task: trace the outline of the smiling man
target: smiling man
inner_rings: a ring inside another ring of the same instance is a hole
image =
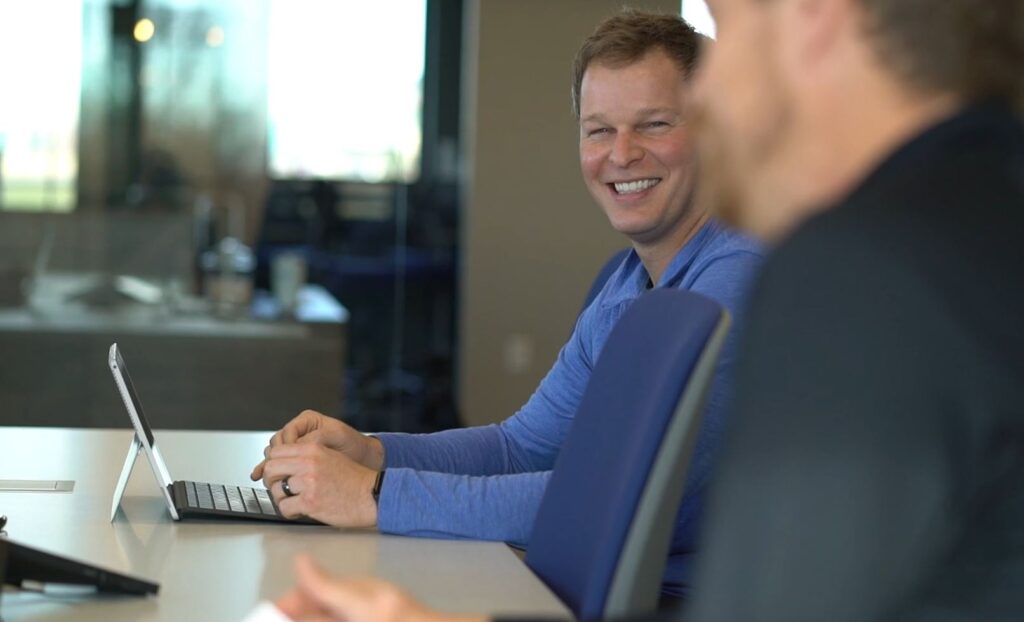
[[[745,289],[761,260],[759,247],[750,239],[724,229],[693,201],[695,157],[686,111],[701,36],[677,16],[627,13],[606,20],[583,45],[574,64],[573,106],[580,119],[579,147],[582,173],[588,189],[615,229],[626,236],[634,247],[583,314],[547,376],[523,408],[501,424],[422,435],[383,434],[368,438],[341,422],[312,411],[303,412],[272,437],[265,461],[253,470],[253,479],[262,478],[287,516],[306,515],[336,526],[376,526],[385,533],[500,540],[528,546],[533,522],[558,452],[569,430],[594,365],[614,324],[634,300],[652,287],[684,288],[717,300],[738,318]],[[680,597],[687,592],[704,490],[723,426],[723,412],[730,393],[731,348],[727,343],[714,381],[677,521],[663,587],[666,595]]]

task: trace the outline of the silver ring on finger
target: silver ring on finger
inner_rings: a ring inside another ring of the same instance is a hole
[[[281,483],[282,490],[287,497],[292,497],[297,495],[298,493],[292,491],[290,487],[289,482],[290,476],[283,479]]]

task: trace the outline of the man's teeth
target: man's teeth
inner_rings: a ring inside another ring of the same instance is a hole
[[[648,179],[618,183],[614,183],[613,186],[618,194],[627,194],[636,193],[652,187],[659,183],[660,179],[652,178],[653,179]]]

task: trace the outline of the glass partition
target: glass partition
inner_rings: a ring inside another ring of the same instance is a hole
[[[350,403],[353,398],[389,404],[408,378],[390,370],[421,369],[438,349],[450,365],[451,331],[406,329],[404,324],[453,324],[455,182],[421,178],[428,1],[384,0],[368,3],[327,0],[0,0],[0,334],[1,425],[120,427],[128,424],[103,361],[114,340],[131,362],[140,395],[158,428],[274,429],[306,407],[334,414],[384,411]],[[462,2],[445,0],[447,36],[458,43]],[[458,72],[457,53],[444,71]],[[409,419],[389,417],[398,429]]]

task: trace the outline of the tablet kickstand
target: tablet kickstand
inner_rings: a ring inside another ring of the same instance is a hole
[[[142,447],[136,432],[132,437],[131,443],[114,492],[110,520],[113,523],[123,495],[137,457]]]

